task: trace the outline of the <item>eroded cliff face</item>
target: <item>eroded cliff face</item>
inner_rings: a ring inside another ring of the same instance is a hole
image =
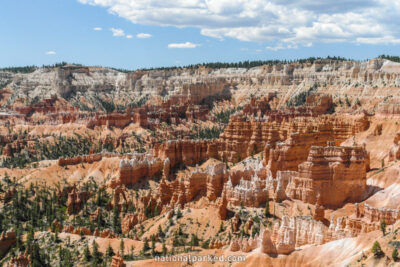
[[[244,253],[250,258],[256,255],[268,261],[281,263],[302,257],[311,249],[325,249],[337,242],[365,236],[375,237],[383,220],[390,227],[398,226],[400,221],[399,173],[400,127],[397,122],[399,113],[399,64],[379,59],[366,62],[319,61],[241,69],[209,69],[205,68],[139,71],[124,73],[109,69],[75,66],[41,69],[29,74],[0,73],[0,79],[7,87],[0,95],[5,111],[0,114],[0,163],[9,167],[0,169],[1,178],[0,210],[7,207],[11,215],[17,200],[28,195],[32,200],[41,199],[41,192],[51,190],[45,182],[55,187],[51,198],[57,217],[50,220],[40,212],[41,220],[49,224],[36,229],[61,232],[62,236],[87,235],[79,240],[104,239],[120,244],[121,238],[135,246],[133,254],[152,255],[144,246],[150,239],[155,253],[189,244],[193,252],[208,253],[204,246],[221,254]],[[14,235],[4,232],[0,241],[6,248],[15,241]],[[10,258],[12,263],[25,262],[29,258],[21,253]],[[123,257],[116,255],[113,260],[113,266],[123,265]],[[10,221],[5,217],[3,231],[10,228]],[[30,201],[20,201],[19,205],[29,205]],[[5,178],[16,176],[16,182]],[[149,264],[150,260],[136,264]],[[21,185],[28,188],[21,192]]]
[[[381,59],[374,59],[367,62],[320,60],[313,63],[296,63],[268,66],[262,66],[249,69],[209,69],[205,68],[137,71],[124,73],[108,68],[67,65],[55,68],[42,68],[27,74],[12,74],[8,72],[0,72],[0,84],[4,84],[14,92],[7,103],[11,104],[18,98],[32,98],[37,97],[41,99],[57,95],[68,99],[75,96],[84,98],[89,102],[93,102],[97,94],[102,94],[119,102],[126,102],[138,97],[160,95],[175,101],[189,101],[195,103],[199,103],[210,97],[219,97],[240,99],[251,94],[261,96],[269,93],[276,94],[280,100],[278,105],[282,106],[291,98],[299,93],[317,85],[315,92],[331,94],[344,100],[347,96],[352,100],[358,98],[363,102],[370,102],[373,108],[379,103],[371,98],[383,99],[388,96],[398,97],[400,94],[389,89],[400,87],[400,64]],[[394,108],[382,107],[382,112],[388,112]]]

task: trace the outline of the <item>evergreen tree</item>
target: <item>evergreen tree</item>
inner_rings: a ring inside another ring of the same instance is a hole
[[[197,236],[198,235],[192,234],[191,235],[190,245],[191,247],[196,246],[200,245],[199,244],[199,240]]]
[[[219,233],[221,233],[225,230],[224,229],[223,221],[221,221],[219,229]]]
[[[96,264],[100,264],[102,261],[102,253],[100,253],[99,249],[99,245],[93,240],[92,246],[93,248],[92,256],[93,258],[93,262]]]
[[[144,255],[149,248],[148,239],[146,238],[144,245],[142,249],[142,252]]]
[[[155,254],[155,238],[152,238],[151,243],[152,241],[151,250],[151,254],[154,258]]]
[[[373,253],[375,258],[379,258],[383,257],[384,254],[378,241],[375,241],[372,248],[372,253]]]
[[[393,261],[397,262],[399,260],[399,256],[397,248],[395,248],[392,253],[392,257]]]
[[[270,217],[271,213],[270,215],[269,206],[269,199],[267,199],[264,211],[264,215],[266,218]]]
[[[113,211],[113,215],[112,222],[114,230],[117,233],[121,233],[120,216],[119,211],[117,207],[114,207]]]
[[[114,253],[113,249],[109,243],[106,251],[106,256],[110,257],[110,258],[116,254]]]
[[[124,255],[125,248],[124,241],[121,237],[120,246],[120,250],[121,256],[125,256]]]
[[[86,246],[83,252],[85,261],[89,262],[91,259],[91,254],[88,246],[86,244]]]
[[[161,225],[159,225],[158,228],[158,236],[159,238],[163,238],[165,236],[163,231],[161,227]]]
[[[181,218],[182,216],[181,210],[178,208],[177,215],[176,213],[177,218]]]
[[[380,228],[384,236],[386,233],[386,223],[384,219],[380,222]]]

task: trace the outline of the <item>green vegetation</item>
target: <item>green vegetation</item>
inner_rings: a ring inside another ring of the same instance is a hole
[[[212,139],[219,138],[219,135],[223,132],[223,128],[218,127],[214,126],[211,128],[198,128],[197,126],[193,126],[192,131],[191,138],[194,139]]]
[[[103,144],[102,142],[89,139],[76,134],[76,137],[54,136],[54,141],[50,142],[47,138],[45,141],[41,142],[37,139],[33,150],[26,147],[20,151],[13,154],[12,157],[8,157],[4,159],[1,165],[2,167],[13,168],[17,167],[22,168],[31,163],[43,160],[53,160],[62,157],[73,157],[77,155],[89,154],[91,147],[95,153],[101,152],[104,149],[108,151],[114,151],[112,144]],[[19,135],[15,134],[12,141],[16,140]],[[5,147],[0,146],[1,152]]]
[[[399,259],[398,249],[396,248],[395,248],[392,253],[392,257],[393,261],[397,262]]]
[[[290,107],[297,106],[301,106],[305,104],[306,102],[307,97],[314,91],[318,88],[318,85],[316,84],[312,85],[307,91],[304,91],[298,94],[293,97],[287,102],[287,106]]]
[[[308,63],[313,64],[317,60],[325,60],[344,61],[351,60],[341,57],[335,57],[337,56],[331,57],[329,56],[325,58],[317,57],[311,57],[303,59],[289,60],[267,60],[247,61],[243,61],[230,63],[224,62],[214,62],[198,64],[191,65],[179,67],[174,66],[172,67],[162,67],[156,68],[140,69],[143,70],[164,70],[181,69],[185,68],[194,69],[200,67],[200,66],[214,69],[221,68],[251,68],[264,65],[270,65],[270,66],[282,64],[293,63],[297,62],[302,63]],[[126,70],[123,71],[126,72]]]
[[[384,219],[380,222],[380,228],[382,232],[383,235],[387,234],[386,233],[386,223]]]
[[[380,58],[385,59],[395,62],[400,62],[400,57],[398,56],[383,55],[385,54],[381,55],[377,58]]]
[[[224,124],[228,124],[229,122],[230,116],[234,113],[235,113],[237,109],[235,108],[230,108],[228,109],[213,113],[214,117],[215,117],[215,121]]]
[[[33,65],[31,66],[13,67],[0,68],[0,71],[5,71],[15,73],[30,73],[35,71],[38,67]]]
[[[325,58],[317,57],[311,57],[302,59],[288,60],[270,60],[244,61],[228,63],[229,62],[213,62],[181,66],[180,67],[176,66],[165,67],[147,68],[137,69],[140,70],[170,70],[187,68],[190,69],[195,69],[199,67],[205,67],[214,69],[221,68],[251,68],[264,65],[270,65],[270,66],[282,64],[293,63],[298,62],[303,64],[308,63],[313,64],[317,60],[324,60],[343,61],[352,60],[347,58],[332,56],[334,57],[329,56]],[[12,67],[0,68],[0,71],[9,71],[15,73],[30,73],[34,71],[40,67],[33,65],[32,66]],[[82,66],[81,64],[75,63],[60,62],[52,65],[42,65],[42,68],[49,68],[62,67],[68,65]],[[382,55],[378,57],[389,59],[393,61],[400,62],[399,57],[394,56]],[[111,67],[109,68],[121,72],[128,73],[134,71],[129,69],[115,68]]]
[[[271,216],[269,209],[269,199],[267,199],[264,211],[264,216],[267,218]]]
[[[375,241],[372,247],[372,253],[373,253],[375,258],[380,258],[384,256],[384,254],[378,241]]]

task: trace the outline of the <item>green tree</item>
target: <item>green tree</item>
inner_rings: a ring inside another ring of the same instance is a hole
[[[266,218],[270,217],[271,213],[270,215],[269,206],[269,199],[267,199],[264,211],[264,215]]]
[[[380,228],[384,236],[386,233],[386,223],[384,219],[380,222]]]
[[[224,229],[223,221],[221,221],[219,229],[219,233],[221,233],[225,230]]]
[[[399,256],[397,248],[395,248],[392,253],[392,257],[393,261],[397,262],[399,260]]]
[[[111,257],[115,255],[114,251],[113,250],[113,249],[109,243],[106,251],[106,255],[109,257]]]
[[[165,256],[166,256],[168,252],[164,241],[162,244],[162,255]]]
[[[158,236],[159,238],[163,238],[165,236],[161,226],[160,224],[158,227]]]
[[[142,249],[142,253],[145,254],[148,249],[150,248],[148,243],[148,239],[146,237],[145,242]]]
[[[99,245],[93,240],[92,246],[93,248],[92,256],[93,258],[93,262],[96,264],[100,264],[102,261],[102,253],[100,253],[99,249]]]
[[[379,258],[383,257],[384,254],[378,241],[375,241],[372,247],[372,253],[373,253],[375,258]]]
[[[124,252],[125,248],[124,240],[122,239],[121,238],[120,245],[120,250],[121,256],[124,256]]]
[[[197,236],[198,235],[192,234],[191,235],[190,245],[191,247],[196,246],[200,245],[199,244],[199,240]]]
[[[89,262],[91,259],[91,254],[89,249],[88,246],[86,246],[83,252],[85,261]]]
[[[120,216],[119,211],[117,207],[114,207],[113,212],[112,222],[114,230],[117,233],[121,233]]]

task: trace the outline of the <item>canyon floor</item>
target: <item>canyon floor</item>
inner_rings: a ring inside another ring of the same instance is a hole
[[[67,64],[40,68],[9,68],[0,72],[0,266],[340,266],[399,266],[400,227],[400,63],[381,58],[361,62],[327,58],[266,64],[251,68],[212,68],[205,66],[123,72],[111,69]]]

